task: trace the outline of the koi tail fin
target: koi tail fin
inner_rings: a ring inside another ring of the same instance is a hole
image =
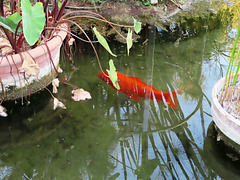
[[[178,107],[177,97],[178,96],[176,95],[181,93],[183,89],[179,89],[179,90],[171,92],[163,93],[162,94],[163,97],[164,95],[164,98],[162,97],[162,101],[166,102],[169,106],[175,109]]]

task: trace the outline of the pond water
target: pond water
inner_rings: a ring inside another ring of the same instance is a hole
[[[183,88],[183,93],[178,96],[178,108],[174,109],[148,99],[137,101],[132,100],[126,95],[117,92],[98,78],[100,70],[94,54],[89,45],[77,42],[73,67],[68,63],[63,52],[62,61],[63,76],[69,78],[68,82],[85,89],[91,93],[92,99],[82,102],[74,102],[71,98],[72,87],[61,84],[57,96],[67,107],[66,111],[62,109],[53,110],[52,99],[47,90],[43,91],[31,96],[31,104],[27,104],[25,99],[3,104],[8,110],[8,118],[0,118],[0,179],[144,179],[240,179],[240,163],[237,155],[228,151],[221,143],[216,141],[216,133],[213,127],[211,112],[211,91],[216,81],[224,75],[227,65],[226,61],[228,53],[227,48],[231,45],[235,32],[231,27],[222,24],[217,20],[202,19],[200,26],[196,22],[184,27],[184,23],[179,27],[175,24],[170,25],[168,32],[154,26],[146,26],[142,31],[141,36],[130,51],[130,56],[127,56],[125,45],[115,41],[109,44],[118,57],[114,58],[105,51],[100,45],[96,45],[103,68],[108,69],[108,60],[113,59],[117,70],[129,76],[139,77],[143,81],[162,91],[167,92]]]

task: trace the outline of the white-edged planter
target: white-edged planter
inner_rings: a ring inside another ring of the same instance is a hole
[[[225,78],[222,78],[216,83],[212,91],[212,105],[211,109],[213,120],[220,131],[224,134],[230,139],[236,143],[240,145],[240,120],[238,119],[237,119],[227,112],[226,112],[220,104],[217,97],[218,93],[222,90]]]
[[[0,72],[1,84],[0,93],[7,99],[27,95],[31,92],[31,93],[41,89],[39,85],[31,87],[29,85],[39,81],[44,78],[46,80],[44,83],[45,85],[51,82],[54,77],[50,77],[46,78],[48,76],[52,74],[56,75],[54,66],[57,68],[59,64],[60,49],[65,38],[67,34],[68,26],[67,24],[62,24],[60,27],[66,30],[57,31],[52,39],[47,42],[47,45],[51,54],[52,61],[50,58],[47,48],[45,44],[43,44],[35,48],[25,52],[19,53],[21,54],[10,55],[6,57],[0,57]],[[28,56],[31,57],[39,66],[40,70],[39,71],[38,77],[31,76],[31,77],[26,76],[25,73],[21,73],[19,69],[22,65],[23,59]],[[24,88],[27,93],[23,93]],[[31,89],[30,90],[25,89]]]

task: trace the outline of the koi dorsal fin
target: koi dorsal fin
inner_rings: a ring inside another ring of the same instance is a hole
[[[136,77],[128,77],[136,81],[141,82],[142,82],[140,78]]]

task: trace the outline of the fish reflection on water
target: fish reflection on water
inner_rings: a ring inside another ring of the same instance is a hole
[[[127,94],[130,98],[136,101],[139,101],[139,97],[148,98],[152,100],[156,100],[158,103],[162,101],[166,103],[171,107],[175,109],[178,107],[177,102],[177,94],[179,94],[182,92],[182,88],[176,91],[170,92],[162,92],[147,84],[143,82],[140,78],[136,77],[131,77],[121,73],[117,72],[118,82],[120,88],[119,90],[115,88],[112,82],[108,76],[108,72],[101,72],[98,77],[108,84],[114,89],[119,92]]]

